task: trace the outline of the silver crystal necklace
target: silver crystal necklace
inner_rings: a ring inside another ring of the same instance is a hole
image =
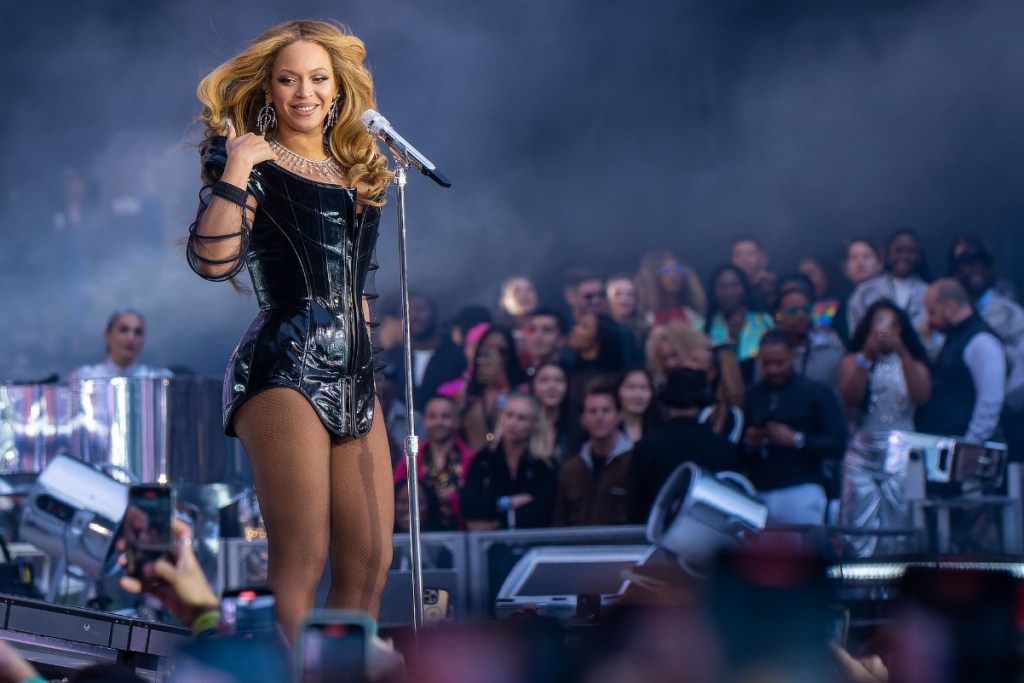
[[[269,143],[272,149],[277,156],[277,164],[299,174],[315,174],[333,184],[341,184],[345,177],[340,166],[331,156],[319,161],[309,159],[298,154],[289,149],[274,139],[270,139]]]

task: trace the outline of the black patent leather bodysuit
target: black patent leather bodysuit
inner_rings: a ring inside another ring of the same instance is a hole
[[[367,276],[376,266],[372,261],[381,209],[369,205],[357,215],[356,190],[315,182],[292,173],[270,162],[259,163],[251,173],[248,188],[259,204],[243,247],[260,311],[231,356],[224,381],[224,422],[226,434],[235,436],[232,423],[233,412],[252,395],[272,387],[294,387],[308,399],[327,429],[337,436],[364,436],[371,428],[375,401],[373,356],[362,303]],[[223,166],[224,138],[212,139],[206,157],[206,164]]]

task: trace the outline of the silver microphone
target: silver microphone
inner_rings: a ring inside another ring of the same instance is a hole
[[[386,144],[397,157],[399,157],[443,187],[451,187],[451,182],[438,170],[434,164],[403,138],[392,128],[390,122],[378,112],[372,109],[366,109],[359,119],[370,134],[376,137]]]

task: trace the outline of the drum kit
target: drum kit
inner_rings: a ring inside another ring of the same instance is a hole
[[[7,537],[17,536],[48,553],[54,563],[84,565],[93,576],[103,570],[102,561],[95,561],[98,539],[87,539],[93,525],[79,521],[98,518],[117,524],[121,518],[110,507],[112,500],[124,499],[128,485],[139,482],[171,485],[196,522],[197,553],[208,575],[216,579],[222,509],[252,494],[252,477],[247,458],[238,441],[224,436],[221,420],[221,380],[195,376],[178,376],[171,378],[147,379],[121,377],[87,380],[72,384],[0,384],[0,507]],[[76,553],[67,533],[91,543],[89,554]],[[98,554],[109,553],[114,539],[112,535]],[[51,583],[61,578],[51,572]]]

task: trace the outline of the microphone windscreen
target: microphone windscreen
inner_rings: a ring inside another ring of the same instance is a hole
[[[376,136],[386,127],[390,125],[389,121],[378,112],[372,109],[367,109],[361,114],[360,121],[370,134]]]

